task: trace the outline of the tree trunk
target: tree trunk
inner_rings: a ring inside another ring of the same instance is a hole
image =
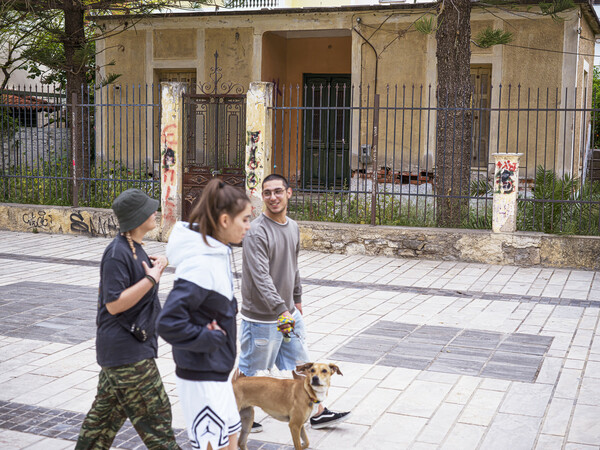
[[[89,120],[88,108],[80,105],[88,104],[86,84],[86,71],[85,50],[86,40],[84,26],[84,10],[80,0],[67,0],[65,4],[65,34],[62,40],[64,46],[67,86],[68,117],[71,128],[71,155],[72,169],[71,176],[73,180],[73,198],[76,198],[81,191],[82,178],[90,176],[90,149],[87,137],[89,128],[88,124]]]
[[[470,24],[471,0],[442,0],[438,17],[438,28],[436,32],[437,49],[436,53],[438,74],[437,101],[438,108],[436,132],[436,170],[435,174],[437,199],[436,206],[437,225],[441,227],[459,227],[464,217],[468,217],[470,174],[472,123],[472,114],[470,103],[473,89],[470,74],[470,43],[471,33]]]

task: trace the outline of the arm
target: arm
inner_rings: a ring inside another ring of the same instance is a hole
[[[128,287],[122,291],[119,297],[115,300],[106,303],[106,308],[111,315],[115,315],[126,311],[136,305],[148,292],[155,285],[147,278],[143,278],[133,285]],[[148,267],[145,261],[142,262],[146,275],[150,275],[158,283],[164,269],[163,261],[156,258],[152,268]]]
[[[176,347],[196,352],[209,353],[226,343],[225,333],[214,321],[206,325],[200,325],[192,323],[188,300],[191,295],[198,296],[198,291],[190,291],[189,286],[176,284],[167,299],[158,319],[158,333],[165,341]],[[199,293],[202,298],[196,297],[195,300],[202,304],[206,294],[205,290],[198,288]]]
[[[279,315],[287,311],[287,308],[284,301],[279,294],[270,275],[269,265],[268,244],[266,237],[258,234],[246,235],[243,244],[244,258],[251,258],[252,262],[244,267],[249,271],[250,277],[263,298],[263,300],[269,304],[273,313]]]
[[[299,310],[301,314],[303,313],[301,304],[302,302],[301,295],[302,297],[302,290],[301,279],[298,266],[298,261],[300,246],[299,229],[298,232],[298,237],[295,256],[296,260],[296,269],[294,287],[293,295],[295,307]]]

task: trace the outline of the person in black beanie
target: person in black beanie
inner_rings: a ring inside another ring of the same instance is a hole
[[[159,203],[138,189],[127,189],[116,198],[112,206],[119,223],[120,233],[105,249],[100,266],[100,280],[98,300],[96,347],[97,361],[101,368],[96,398],[82,425],[76,446],[76,450],[91,449],[109,449],[117,433],[128,417],[147,447],[151,449],[179,449],[173,433],[171,406],[155,362],[158,347],[155,323],[161,308],[158,297],[158,282],[168,262],[165,256],[148,256],[142,247],[143,236],[156,227],[156,213]]]

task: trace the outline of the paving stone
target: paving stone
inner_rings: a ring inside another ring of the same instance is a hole
[[[395,367],[399,367],[412,369],[425,370],[431,363],[433,359],[425,358],[421,358],[406,356],[400,356],[392,355],[388,354],[382,358],[378,363],[385,366]]]
[[[550,346],[536,345],[525,345],[527,344],[508,342],[508,340],[499,345],[498,350],[499,351],[518,353],[530,354],[535,355],[544,355],[548,350]]]
[[[483,367],[483,362],[479,361],[471,361],[456,359],[447,359],[439,356],[428,368],[428,370],[440,372],[469,375],[478,375]]]
[[[546,413],[553,389],[553,387],[549,385],[518,383],[513,383],[509,389],[499,411],[505,413],[538,417],[543,417]]]
[[[539,427],[541,418],[536,417],[509,415],[511,414],[498,414],[494,419],[480,447],[491,450],[504,450],[508,449],[515,450],[529,450],[533,448]]]
[[[331,355],[331,359],[335,360],[344,361],[355,362],[374,363],[386,354],[382,352],[370,352],[366,353],[365,350],[360,349],[356,349],[344,347],[343,349],[337,350]]]
[[[432,343],[446,344],[452,340],[461,330],[457,328],[437,326],[432,326],[424,325],[411,333],[409,339],[413,340],[421,340]]]
[[[503,337],[502,333],[497,333],[469,330],[465,330],[451,342],[453,346],[461,346],[490,349],[495,349],[498,345]]]
[[[442,350],[443,346],[439,344],[430,344],[419,341],[406,340],[408,341],[403,341],[389,351],[389,355],[405,356],[419,356],[432,359],[436,357],[440,352]]]
[[[450,345],[445,347],[439,356],[440,357],[451,359],[456,359],[477,361],[481,361],[483,362],[488,360],[492,354],[492,351],[489,349],[461,347]]]
[[[366,336],[362,335],[352,339],[350,342],[349,342],[344,345],[345,348],[351,348],[371,350],[387,352],[394,348],[397,344],[396,345],[397,340],[379,338],[371,336]]]
[[[490,358],[490,363],[503,363],[511,365],[531,366],[538,367],[542,364],[543,358],[539,356],[531,355],[526,355],[517,353],[496,351]]]
[[[497,378],[517,381],[532,382],[534,381],[538,371],[537,367],[530,366],[510,365],[503,363],[496,363],[488,362],[479,375],[485,377]]]
[[[505,342],[514,343],[521,343],[533,345],[550,346],[554,337],[548,336],[514,333],[506,338]]]

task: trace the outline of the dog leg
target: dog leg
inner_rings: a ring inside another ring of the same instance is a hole
[[[290,420],[289,425],[292,437],[295,450],[302,450],[307,447],[302,445],[301,440],[301,434],[303,429],[303,425],[301,422],[297,421]]]
[[[300,433],[302,441],[302,448],[305,449],[309,447],[309,442],[305,428],[303,424],[300,430]]]
[[[254,407],[247,407],[240,410],[240,414],[242,425],[242,427],[238,441],[239,449],[243,450],[247,450],[247,444],[248,436],[251,430],[254,419]]]

